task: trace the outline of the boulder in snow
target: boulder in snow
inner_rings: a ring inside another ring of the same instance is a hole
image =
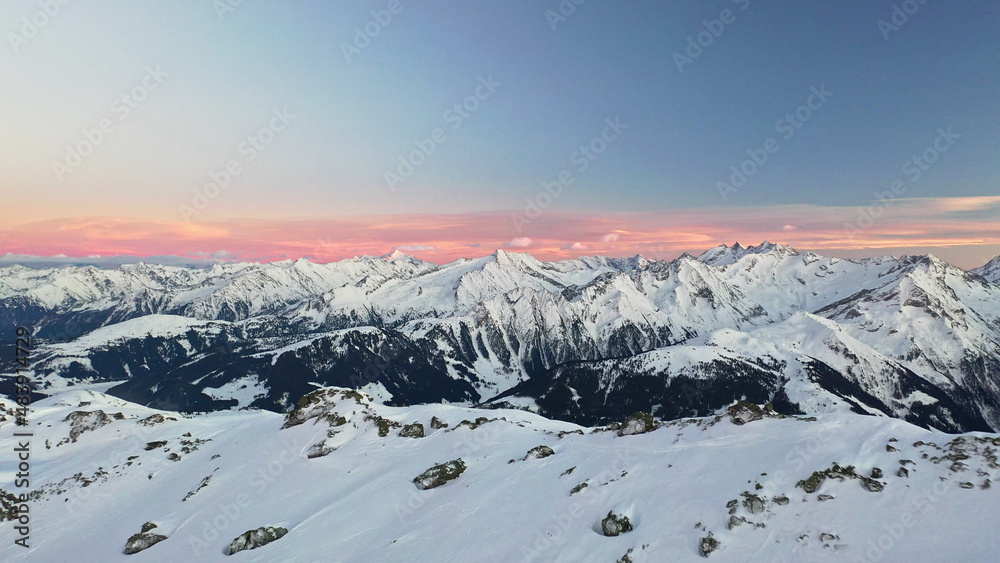
[[[140,533],[135,534],[128,538],[124,550],[124,554],[130,555],[140,552],[168,538],[166,536],[149,532],[158,526],[151,522],[146,522],[141,528]]]
[[[260,527],[255,530],[248,530],[233,540],[228,547],[227,555],[232,555],[240,551],[251,549],[255,549],[279,539],[288,533],[288,529],[281,527],[266,526]]]
[[[425,490],[438,487],[452,480],[456,479],[465,471],[467,466],[461,458],[433,466],[420,475],[414,478],[413,481],[419,489]]]

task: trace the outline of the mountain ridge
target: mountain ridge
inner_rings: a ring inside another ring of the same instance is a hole
[[[824,408],[810,401],[788,408],[822,410],[834,402],[951,431],[1000,427],[1000,286],[976,272],[958,269],[929,255],[844,260],[766,242],[756,246],[721,245],[696,257],[686,254],[672,260],[590,257],[544,263],[529,254],[499,250],[487,256],[436,266],[399,252],[317,265],[306,260],[220,265],[201,270],[175,266],[129,265],[113,271],[80,266],[37,270],[20,267],[0,268],[0,331],[11,331],[16,323],[32,326],[41,345],[34,374],[42,394],[75,385],[116,382],[110,391],[142,404],[184,410],[257,407],[283,412],[315,386],[361,387],[394,404],[443,401],[479,404],[516,389],[535,389],[564,365],[624,359],[688,344],[718,348],[720,340],[705,339],[721,330],[743,335],[728,340],[747,343],[729,355],[713,352],[715,383],[730,390],[695,410],[702,416],[748,394],[770,400],[790,395],[829,397]],[[803,314],[832,325],[823,345],[808,358],[792,336],[805,327]],[[754,378],[727,379],[750,358],[768,365],[784,363],[787,373],[771,369],[762,388]],[[671,371],[663,368],[647,384],[647,411],[670,389]],[[769,330],[788,339],[768,359],[760,356],[756,335]],[[145,316],[158,332],[121,333]],[[521,406],[538,410],[538,395],[518,398]],[[847,387],[863,392],[865,400],[843,396]],[[621,407],[600,414],[600,419],[624,416]],[[604,395],[611,390],[597,385],[591,392]],[[597,412],[574,415],[591,421]],[[221,388],[240,396],[228,400]]]

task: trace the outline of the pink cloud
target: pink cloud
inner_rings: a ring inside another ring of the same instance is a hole
[[[251,219],[198,223],[154,221],[116,218],[86,217],[38,222],[0,229],[0,254],[65,255],[76,257],[92,255],[187,256],[266,261],[303,257],[316,261],[332,261],[364,254],[380,256],[395,248],[436,263],[488,254],[497,248],[526,249],[541,259],[563,259],[583,254],[626,255],[642,254],[651,258],[673,258],[685,251],[696,253],[719,244],[739,241],[748,244],[767,240],[831,254],[897,252],[901,249],[976,249],[976,261],[990,249],[1000,249],[1000,228],[996,220],[997,198],[930,198],[897,200],[884,207],[840,207],[805,205],[780,205],[746,208],[713,207],[637,213],[545,212],[533,221],[528,232],[520,233],[507,211],[442,215],[423,214],[315,219],[260,220]]]
[[[503,244],[503,246],[513,248],[526,248],[531,247],[534,241],[529,237],[515,237],[515,238]]]

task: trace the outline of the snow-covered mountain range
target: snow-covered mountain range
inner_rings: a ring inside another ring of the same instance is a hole
[[[766,243],[757,247],[725,246],[667,261],[594,257],[548,263],[509,252],[438,266],[398,253],[325,264],[294,262],[222,265],[201,269],[140,264],[113,269],[0,267],[0,333],[10,343],[19,324],[34,330],[31,372],[36,392],[25,426],[15,426],[16,403],[0,396],[0,493],[0,561],[163,561],[488,562],[837,561],[991,561],[1000,548],[993,524],[1000,515],[997,492],[1000,415],[1000,260],[968,273],[928,255],[844,261]],[[30,478],[20,479],[15,451],[30,451]],[[10,395],[15,387],[10,376],[0,379],[0,392]]]
[[[951,432],[1000,430],[1000,258],[975,271],[960,270],[929,255],[842,260],[764,242],[758,246],[722,245],[696,257],[686,254],[672,261],[595,257],[546,263],[526,254],[504,252],[439,266],[400,253],[321,264],[300,260],[265,264],[243,263],[200,269],[140,264],[119,269],[0,267],[0,336],[11,341],[17,324],[32,327],[41,345],[33,367],[39,394],[51,394],[73,386],[111,382],[109,394],[158,409],[208,411],[251,406],[285,413],[310,391],[327,386],[358,388],[386,404],[451,403],[525,409],[578,424],[603,424],[642,409],[664,419],[712,415],[743,397],[790,415],[855,411],[901,418],[922,426]],[[13,390],[8,379],[0,391]]]

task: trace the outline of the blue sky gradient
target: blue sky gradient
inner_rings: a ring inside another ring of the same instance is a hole
[[[91,215],[175,221],[193,193],[238,154],[240,143],[267,125],[274,109],[285,108],[295,119],[195,220],[204,221],[414,213],[453,213],[518,210],[566,168],[575,180],[552,205],[559,211],[630,212],[774,205],[864,206],[902,176],[902,165],[934,144],[939,128],[950,129],[961,138],[907,190],[906,197],[996,196],[1000,191],[1000,4],[986,0],[833,2],[759,0],[584,2],[562,21],[550,21],[560,1],[460,2],[451,1],[269,2],[246,0],[230,10],[208,0],[72,2],[62,7],[32,38],[22,41],[25,23],[42,10],[36,1],[16,0],[0,7],[0,25],[9,43],[0,50],[5,85],[0,91],[0,111],[9,133],[0,137],[4,191],[21,212],[14,223]],[[723,200],[716,186],[771,136],[781,147],[739,190]],[[73,172],[59,178],[52,168],[104,118],[112,118],[116,128]],[[404,182],[390,190],[384,176],[439,127],[447,137]],[[572,153],[601,134],[606,119],[617,117],[628,127],[585,171],[571,163]],[[775,122],[806,103],[814,86],[834,93],[789,140],[776,133]],[[149,67],[169,76],[123,121],[111,109],[113,101],[140,84]],[[726,10],[731,12],[719,35],[680,71],[674,57]],[[500,84],[455,130],[444,113],[473,94],[482,77]],[[390,3],[398,13],[362,48],[345,58],[344,47]],[[884,35],[878,21],[892,22],[894,7],[918,8],[895,30]]]

